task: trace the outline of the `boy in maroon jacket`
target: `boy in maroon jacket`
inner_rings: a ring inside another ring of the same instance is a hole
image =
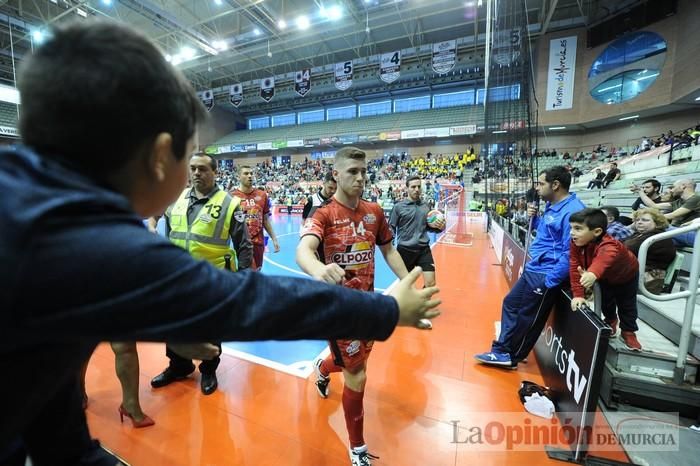
[[[600,209],[587,208],[571,215],[570,280],[574,298],[571,302],[572,310],[576,311],[586,302],[584,297],[585,289],[591,289],[597,280],[601,290],[602,311],[606,322],[612,329],[613,335],[617,333],[618,315],[621,329],[620,338],[631,351],[641,351],[642,347],[636,337],[638,271],[639,267],[637,259],[623,244],[605,233],[607,228],[607,215]]]

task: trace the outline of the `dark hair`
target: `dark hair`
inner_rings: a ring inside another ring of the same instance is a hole
[[[336,182],[336,181],[333,176],[332,171],[326,173],[323,180],[325,184],[325,182]]]
[[[657,193],[661,191],[661,184],[658,180],[654,179],[646,179],[642,184],[650,183],[653,187],[654,189]]]
[[[185,156],[187,142],[193,136],[197,124],[205,119],[206,112],[191,86],[145,35],[126,25],[115,22],[88,20],[53,29],[51,38],[37,49],[24,63],[17,81],[23,103],[19,126],[23,142],[42,153],[59,156],[91,175],[98,176],[122,167],[143,152],[149,150],[157,135],[164,132],[172,135],[174,156],[180,161]]]
[[[569,222],[574,223],[584,224],[591,230],[598,228],[602,229],[604,235],[607,228],[607,216],[601,209],[591,208],[586,208],[571,215]]]
[[[551,183],[555,181],[559,182],[562,188],[568,191],[571,183],[571,174],[565,167],[561,166],[553,166],[540,172],[540,175],[544,174],[546,182]]]
[[[217,172],[218,165],[217,161],[212,155],[202,152],[198,152],[193,155],[193,157],[208,157],[210,160],[209,164],[213,171]]]
[[[414,175],[412,176],[410,176],[406,181],[406,187],[408,187],[410,183],[411,182],[417,180],[421,180],[420,176]]]
[[[613,206],[603,206],[599,208],[609,214],[614,218],[614,221],[618,221],[620,216],[620,214],[619,209]]]

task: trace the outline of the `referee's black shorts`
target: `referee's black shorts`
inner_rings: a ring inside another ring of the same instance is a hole
[[[411,248],[399,245],[397,249],[408,271],[411,271],[414,267],[419,266],[426,272],[434,272],[435,270],[434,260],[429,245],[423,247]]]

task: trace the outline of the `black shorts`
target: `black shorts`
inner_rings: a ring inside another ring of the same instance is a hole
[[[416,249],[398,246],[397,249],[405,265],[409,272],[416,266],[420,266],[424,272],[434,272],[435,268],[434,261],[431,250],[429,246],[421,247]]]

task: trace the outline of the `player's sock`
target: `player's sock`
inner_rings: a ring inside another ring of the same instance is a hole
[[[342,368],[334,363],[333,356],[329,354],[321,363],[319,369],[321,373],[324,377],[328,377],[332,373],[337,372],[341,372]]]
[[[357,392],[352,390],[346,386],[344,386],[342,401],[347,428],[349,436],[350,446],[353,448],[360,447],[365,444],[363,436],[363,425],[364,417],[363,402],[364,392]]]

